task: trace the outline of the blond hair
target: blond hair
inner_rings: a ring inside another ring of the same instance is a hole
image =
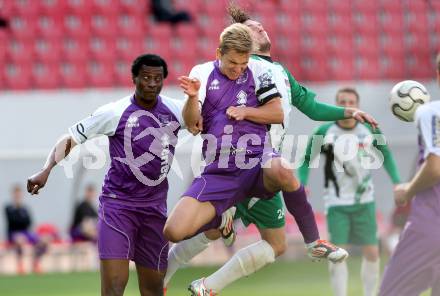
[[[247,26],[242,24],[236,23],[229,26],[224,29],[220,36],[220,42],[219,47],[221,55],[225,54],[231,50],[233,50],[240,54],[247,53],[251,53],[253,49],[253,43],[250,30]]]

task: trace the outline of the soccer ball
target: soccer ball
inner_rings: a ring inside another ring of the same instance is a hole
[[[414,115],[417,108],[421,105],[430,101],[430,96],[426,88],[420,83],[416,81],[409,80],[405,80],[398,83],[393,87],[390,93],[390,103],[391,111],[395,116],[401,120],[408,122],[414,121]]]

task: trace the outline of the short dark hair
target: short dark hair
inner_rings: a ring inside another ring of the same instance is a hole
[[[133,76],[137,76],[139,73],[140,69],[142,65],[154,67],[161,67],[163,68],[164,78],[168,77],[168,72],[167,65],[164,59],[157,55],[153,54],[145,54],[137,57],[133,62],[131,68],[131,72]]]
[[[336,95],[336,99],[337,99],[339,94],[344,92],[347,93],[351,93],[355,95],[356,97],[357,102],[359,103],[360,98],[359,94],[356,90],[355,88],[351,87],[342,87],[344,88],[340,88],[337,92]]]
[[[230,16],[232,20],[232,23],[243,23],[251,19],[250,15],[243,9],[236,5],[235,3],[231,2],[230,2],[227,8],[227,11]]]

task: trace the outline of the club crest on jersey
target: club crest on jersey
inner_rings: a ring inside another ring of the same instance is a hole
[[[219,80],[215,79],[211,82],[211,83],[208,90],[219,90],[220,86],[219,88]]]
[[[243,73],[242,73],[236,81],[236,84],[243,84],[247,82],[248,78],[248,72],[246,71]]]
[[[171,115],[158,114],[158,118],[162,125],[163,126],[169,125],[169,124],[172,120]]]
[[[139,127],[138,117],[134,116],[130,116],[127,121],[127,125],[129,128],[138,127]]]
[[[267,87],[272,84],[272,77],[271,73],[267,72],[259,76],[258,77],[258,78],[260,82],[260,87],[262,88]]]
[[[242,90],[239,90],[241,91],[237,94],[236,99],[237,97],[237,104],[240,105],[246,105],[247,101],[247,93]]]

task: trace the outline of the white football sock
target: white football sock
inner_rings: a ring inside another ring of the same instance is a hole
[[[361,267],[361,277],[363,284],[364,296],[372,296],[376,295],[376,291],[379,278],[380,261],[379,259],[373,262],[374,261],[369,261],[363,257]]]
[[[201,233],[191,238],[183,241],[182,241],[173,245],[170,249],[168,255],[168,266],[166,274],[164,280],[164,285],[166,288],[171,278],[179,268],[189,263],[190,260],[198,254],[205,250],[210,244],[211,240],[206,237],[204,233]]]
[[[334,296],[346,296],[347,294],[348,280],[348,270],[346,262],[344,261],[345,262],[337,263],[333,263],[329,262],[330,279],[332,288],[333,290]]]
[[[216,293],[220,292],[225,287],[238,279],[256,272],[257,271],[266,265],[275,261],[275,254],[271,245],[264,240],[262,240],[241,249],[227,262],[218,270],[214,273],[206,278],[204,282],[206,287]]]

